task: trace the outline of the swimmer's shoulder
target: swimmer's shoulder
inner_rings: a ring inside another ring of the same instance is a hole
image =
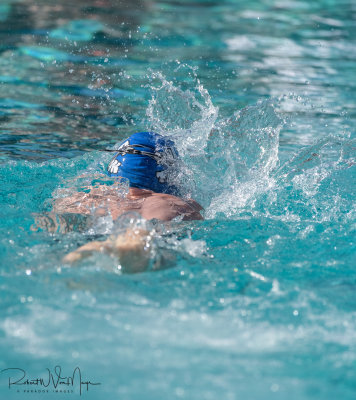
[[[160,193],[153,193],[152,195],[146,198],[141,210],[142,216],[147,219],[154,219],[154,218],[165,221],[169,221],[179,216],[183,216],[183,220],[199,220],[204,219],[199,212],[203,209],[195,200],[184,200],[178,197],[172,195]]]

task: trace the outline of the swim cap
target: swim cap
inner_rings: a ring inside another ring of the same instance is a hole
[[[117,152],[114,157],[108,165],[107,172],[110,177],[118,176],[129,179],[130,187],[146,189],[159,193],[176,194],[180,193],[176,186],[169,184],[169,169],[174,168],[174,165],[178,158],[178,153],[172,140],[152,132],[140,132],[132,135],[120,144]]]

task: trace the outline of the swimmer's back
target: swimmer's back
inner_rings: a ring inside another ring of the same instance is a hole
[[[156,219],[164,221],[169,221],[179,216],[183,216],[183,220],[202,220],[203,218],[200,213],[202,207],[198,203],[193,200],[184,200],[172,195],[159,193],[152,193],[150,196],[146,197],[139,211],[143,218],[148,219]]]
[[[184,200],[173,195],[158,193],[142,189],[130,188],[130,192],[125,199],[120,199],[114,190],[106,187],[102,188],[92,188],[89,193],[79,192],[70,197],[58,199],[54,202],[53,211],[59,214],[66,213],[84,214],[89,215],[95,208],[99,211],[104,211],[102,207],[106,207],[114,220],[124,213],[132,211],[139,213],[144,218],[148,220],[153,219],[168,221],[180,216],[185,220],[199,220],[204,219],[199,212],[203,209],[198,203],[193,200]]]

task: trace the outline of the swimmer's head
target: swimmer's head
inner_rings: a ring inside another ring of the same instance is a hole
[[[151,190],[158,193],[164,193],[177,195],[179,191],[177,187],[169,183],[170,171],[174,166],[179,157],[173,141],[156,133],[148,132],[140,132],[132,135],[120,144],[117,152],[114,157],[108,165],[107,172],[110,177],[120,177],[128,179],[130,186],[138,188]]]

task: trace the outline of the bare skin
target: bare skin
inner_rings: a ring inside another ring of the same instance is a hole
[[[203,209],[195,200],[184,200],[172,195],[160,193],[156,193],[150,190],[135,188],[130,188],[127,196],[123,199],[118,199],[116,191],[107,186],[101,187],[91,189],[89,193],[79,192],[70,197],[56,200],[53,211],[59,214],[63,213],[90,214],[92,209],[96,209],[99,214],[105,214],[108,209],[114,221],[124,213],[132,211],[136,212],[141,215],[145,220],[156,219],[163,221],[169,221],[179,216],[183,216],[183,220],[199,220],[204,219],[199,212]]]
[[[54,212],[63,213],[90,214],[92,208],[99,210],[99,214],[105,214],[109,211],[114,220],[126,212],[135,211],[145,219],[157,219],[163,221],[169,221],[181,215],[184,220],[203,220],[200,212],[202,208],[195,200],[183,200],[174,196],[136,188],[130,188],[127,197],[118,201],[116,192],[107,187],[91,188],[89,193],[80,192],[71,197],[57,200],[54,206]],[[123,234],[112,236],[107,240],[103,242],[96,241],[85,244],[64,257],[63,262],[72,264],[95,252],[105,252],[119,257],[120,263],[124,270],[131,273],[144,271],[148,267],[150,258],[149,245],[151,238],[149,231],[139,229],[134,230],[128,230]]]
[[[76,250],[66,255],[62,260],[66,263],[72,264],[90,255],[95,252],[107,253],[119,257],[120,263],[123,269],[127,272],[134,273],[141,272],[147,269],[150,258],[150,253],[148,250],[149,244],[151,237],[148,231],[140,229],[133,230],[128,230],[123,234],[109,237],[105,242],[96,241],[90,242],[80,247]]]

